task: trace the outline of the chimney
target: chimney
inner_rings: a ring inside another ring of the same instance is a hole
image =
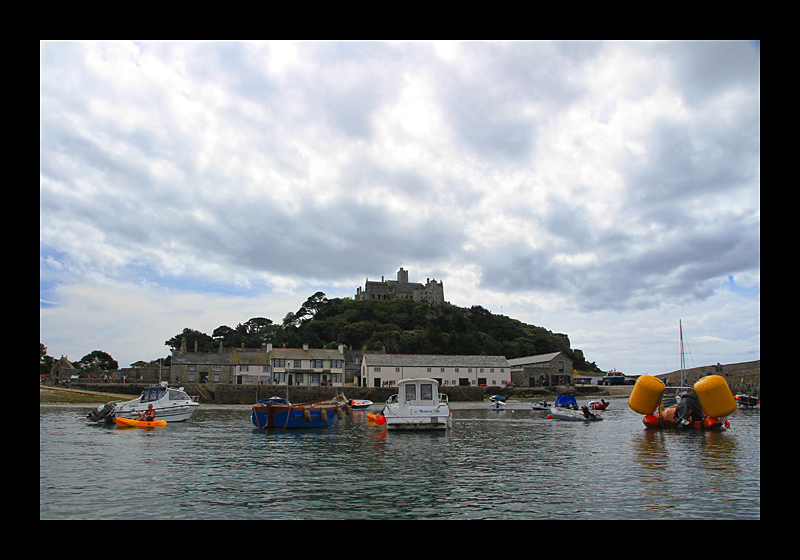
[[[308,351],[308,343],[304,343],[303,345],[303,349],[304,351]]]
[[[338,347],[339,352],[343,355],[344,351],[344,346],[343,344],[339,344]]]
[[[197,353],[198,353],[198,341],[195,341],[194,344],[194,352]]]
[[[221,339],[220,341],[218,353],[222,354],[223,352],[223,342]]]
[[[269,343],[267,343],[267,350],[266,348],[267,353],[271,353],[273,348],[273,346],[271,342]]]

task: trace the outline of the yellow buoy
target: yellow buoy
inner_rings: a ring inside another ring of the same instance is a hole
[[[340,421],[342,419],[344,414],[341,408],[337,408],[337,416]]]
[[[320,411],[320,416],[321,420],[323,423],[327,423],[328,419],[328,417],[326,412],[324,409]]]
[[[311,421],[310,412],[308,409],[305,409],[303,413],[304,419],[307,423]]]
[[[693,388],[697,395],[703,408],[703,412],[708,416],[720,418],[731,414],[737,410],[737,403],[726,381],[722,376],[716,375],[710,375],[702,378],[694,384]]]
[[[645,415],[650,415],[656,410],[660,401],[662,393],[665,387],[664,383],[656,377],[643,375],[638,378],[630,395],[628,401],[629,407],[636,412]]]

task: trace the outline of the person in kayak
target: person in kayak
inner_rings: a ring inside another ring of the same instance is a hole
[[[153,408],[153,404],[150,404],[147,410],[143,413],[139,413],[138,420],[145,421],[155,421],[156,412]]]

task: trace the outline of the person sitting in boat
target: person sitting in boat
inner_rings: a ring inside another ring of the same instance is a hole
[[[156,412],[154,409],[152,404],[149,404],[147,410],[143,413],[139,413],[138,420],[147,421],[155,421]]]
[[[592,419],[596,417],[595,414],[591,413],[586,405],[581,406],[581,408],[582,413],[586,419]]]
[[[694,391],[691,388],[687,393],[683,395],[679,404],[677,405],[675,413],[675,418],[679,421],[682,426],[690,425],[690,423],[702,421],[703,417],[702,407],[698,397]]]

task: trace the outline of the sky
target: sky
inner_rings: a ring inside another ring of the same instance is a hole
[[[629,374],[660,373],[679,368],[679,321],[683,323],[687,366],[760,360],[760,44],[756,41],[638,42],[329,42],[44,42],[40,45],[40,339],[52,357],[76,360],[97,349],[108,353],[123,366],[170,355],[165,341],[188,327],[206,333],[262,316],[279,323],[318,290],[329,298],[352,297],[366,280],[395,279],[401,265],[412,282],[443,281],[446,301],[461,307],[476,306],[569,336],[573,346],[604,370],[615,368]]]

